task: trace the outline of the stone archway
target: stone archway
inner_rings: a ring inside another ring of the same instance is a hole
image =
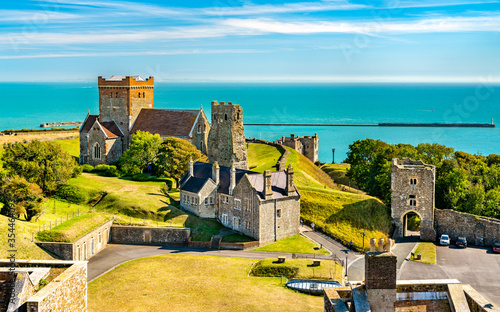
[[[409,218],[411,215],[415,215],[418,216],[422,221],[422,217],[418,212],[412,210],[408,210],[405,214],[403,214],[400,221],[402,225],[403,229],[402,237],[411,236],[408,232],[410,232],[408,226],[409,228]],[[420,227],[419,225],[418,236],[420,236],[421,225]]]

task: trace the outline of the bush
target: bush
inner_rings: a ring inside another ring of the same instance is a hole
[[[108,169],[104,171],[104,176],[111,177],[119,177],[121,176],[121,172],[118,170],[116,166],[109,166],[109,168]]]
[[[259,261],[254,267],[252,271],[253,276],[274,277],[286,276],[288,279],[292,278],[296,276],[298,272],[298,268],[285,265],[276,266],[272,266],[262,265]]]
[[[79,167],[81,168],[83,172],[89,173],[93,171],[94,167],[88,164],[84,164],[81,166]]]
[[[131,180],[135,181],[139,181],[141,182],[150,180],[152,178],[149,175],[142,173],[138,174],[136,174],[131,177]]]
[[[75,164],[74,170],[73,168],[72,178],[74,178],[78,176],[82,173],[83,170],[80,166],[76,165]]]
[[[102,164],[95,166],[93,170],[91,171],[96,173],[105,172],[110,169],[110,166],[109,165]]]
[[[66,200],[72,203],[79,204],[87,203],[89,200],[89,196],[88,192],[85,191],[76,186],[70,185],[65,185],[61,187],[60,187],[55,194],[55,197],[60,198],[58,199]]]

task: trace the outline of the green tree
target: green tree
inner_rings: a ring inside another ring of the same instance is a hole
[[[158,176],[163,176],[175,179],[178,188],[180,178],[185,174],[188,169],[189,160],[205,162],[207,161],[207,157],[200,152],[196,147],[187,141],[182,139],[171,137],[167,137],[161,145],[156,162],[155,170]]]
[[[485,194],[484,210],[483,214],[486,216],[491,217],[500,218],[500,187],[498,187],[490,190]]]
[[[21,142],[6,144],[4,146],[4,151],[2,156],[4,164],[3,164],[8,176],[13,176],[17,175],[24,178],[31,183],[36,183],[42,190],[45,193],[51,192],[55,190],[78,172],[75,168],[77,167],[75,161],[72,156],[62,149],[60,145],[50,142],[41,142],[37,140],[29,142]]]
[[[159,134],[152,134],[148,132],[141,131],[137,131],[132,137],[129,147],[120,158],[122,171],[128,174],[135,174],[142,173],[149,165],[153,165],[158,153],[162,140]]]
[[[22,215],[28,222],[36,215],[41,212],[42,194],[42,190],[37,184],[28,182],[27,180],[21,177],[15,176],[2,179],[2,186],[0,189],[0,199],[4,206],[2,210],[3,214],[8,215],[11,209],[13,209],[15,214],[19,219]]]

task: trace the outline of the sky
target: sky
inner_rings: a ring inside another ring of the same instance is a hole
[[[500,1],[476,0],[417,0],[359,1],[339,0],[307,1],[187,0],[143,1],[80,0],[3,1],[0,12],[0,81],[76,81],[95,82],[97,76],[126,75],[154,76],[157,82],[454,82],[500,81]]]

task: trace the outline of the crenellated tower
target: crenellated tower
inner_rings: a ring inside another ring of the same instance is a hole
[[[140,76],[116,76],[106,79],[98,76],[99,100],[99,122],[114,121],[124,135],[124,151],[128,146],[130,139],[129,133],[138,115],[142,108],[153,108],[153,100],[154,78],[152,77],[145,79]]]
[[[211,111],[212,115],[210,132],[208,138],[208,157],[210,162],[216,161],[222,166],[231,167],[233,164],[236,169],[248,169],[247,156],[247,151],[245,142],[242,107],[229,101],[227,105],[223,102],[212,101],[211,106]]]

